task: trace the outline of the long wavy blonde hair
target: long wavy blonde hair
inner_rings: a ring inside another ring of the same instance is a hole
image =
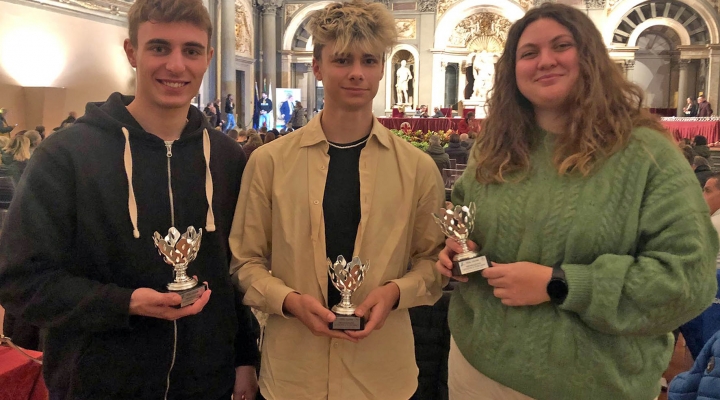
[[[567,98],[569,121],[564,133],[559,135],[554,152],[553,162],[560,174],[577,173],[587,176],[597,164],[624,147],[628,142],[633,128],[643,126],[659,131],[658,137],[672,138],[655,117],[642,107],[644,95],[640,87],[627,81],[614,61],[610,59],[600,33],[590,19],[580,11],[572,7],[553,3],[546,3],[539,7],[532,9],[522,18],[513,24],[508,34],[504,52],[497,63],[494,84],[488,104],[488,114],[473,149],[473,158],[477,162],[476,178],[479,183],[506,183],[509,174],[519,172],[517,178],[522,179],[530,169],[530,153],[536,139],[537,126],[532,104],[518,89],[515,73],[517,48],[520,37],[528,25],[540,19],[552,19],[568,29],[576,42],[580,71],[578,81]]]

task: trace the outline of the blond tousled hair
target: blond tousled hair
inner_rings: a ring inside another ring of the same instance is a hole
[[[30,139],[29,139],[23,135],[17,135],[4,147],[3,151],[13,156],[14,161],[27,161],[30,157],[31,154],[30,149]]]
[[[569,123],[564,133],[558,136],[552,161],[560,174],[577,172],[584,176],[590,174],[596,165],[624,147],[628,143],[633,128],[642,126],[651,128],[659,132],[658,136],[671,137],[664,129],[658,119],[642,108],[644,94],[640,87],[627,81],[620,70],[610,58],[599,31],[587,16],[573,7],[560,4],[546,3],[541,6],[530,10],[510,27],[504,51],[497,64],[492,93],[488,102],[488,113],[473,148],[472,154],[477,163],[476,178],[479,183],[504,183],[509,174],[520,172],[518,178],[522,179],[530,169],[530,151],[535,144],[537,127],[532,103],[519,92],[515,75],[517,46],[522,33],[528,25],[540,19],[551,19],[562,25],[570,31],[576,43],[580,70],[578,81],[569,95],[568,102]]]
[[[361,0],[354,0],[346,3],[334,3],[312,13],[307,26],[313,37],[314,48],[313,57],[317,60],[321,60],[322,51],[325,45],[334,42],[334,48],[335,54],[346,54],[356,49],[368,54],[379,55],[383,54],[397,43],[397,33],[394,16],[382,3],[366,3]]]
[[[206,31],[208,36],[208,47],[210,47],[213,29],[210,17],[208,11],[203,4],[201,0],[137,0],[130,8],[128,12],[128,28],[130,43],[134,46],[138,45],[137,39],[138,31],[140,24],[150,21],[156,23],[186,22]]]

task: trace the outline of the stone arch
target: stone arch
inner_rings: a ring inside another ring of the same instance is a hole
[[[488,12],[497,14],[513,22],[519,19],[525,14],[525,10],[518,4],[509,0],[465,0],[457,3],[450,7],[442,16],[438,22],[436,29],[434,44],[435,49],[443,49],[449,46],[449,40],[456,26],[467,17],[480,12]]]
[[[627,45],[632,47],[637,46],[637,42],[642,33],[654,26],[666,26],[674,30],[680,39],[681,45],[691,45],[691,39],[689,34],[683,25],[679,22],[670,18],[652,18],[638,25],[636,29],[632,33],[628,41]]]
[[[314,11],[322,9],[328,5],[334,3],[331,1],[320,1],[308,5],[305,7],[297,11],[294,16],[287,25],[284,32],[282,44],[282,50],[286,51],[290,51],[294,50],[293,42],[297,35],[301,34],[305,30],[304,28],[310,13]],[[309,36],[304,50],[311,51],[312,49],[312,37]]]
[[[613,45],[613,40],[615,32],[628,14],[638,7],[651,3],[646,0],[626,0],[617,4],[612,8],[604,25],[602,33],[605,43],[609,46]],[[686,0],[671,0],[666,3],[672,2],[680,4],[687,9],[695,11],[700,16],[707,27],[709,38],[707,43],[716,43],[720,40],[720,36],[718,24],[718,12],[703,2],[698,1],[691,4]],[[647,19],[649,20],[657,18],[657,17]]]

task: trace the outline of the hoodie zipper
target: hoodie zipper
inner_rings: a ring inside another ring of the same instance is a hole
[[[175,227],[174,205],[173,194],[171,182],[171,167],[172,149],[173,141],[165,141],[167,161],[168,185],[171,215],[171,226]],[[165,395],[163,399],[167,400],[170,384],[170,376],[175,364],[177,345],[177,321],[173,321],[174,331],[173,346],[173,350],[171,364],[167,374]]]

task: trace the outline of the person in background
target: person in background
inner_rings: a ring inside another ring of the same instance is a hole
[[[706,158],[699,156],[695,156],[692,165],[695,175],[699,182],[701,187],[704,187],[707,180],[713,173],[711,169],[708,161]]]
[[[263,144],[267,144],[275,140],[276,138],[275,129],[273,129],[273,130],[266,133]]]
[[[683,109],[683,117],[696,117],[698,113],[698,103],[693,99],[689,97],[688,97],[686,101],[686,105]]]
[[[460,134],[469,132],[471,128],[472,120],[474,120],[475,115],[474,112],[468,112],[465,118],[460,120],[458,123],[457,128],[457,132]]]
[[[673,351],[673,329],[696,317],[714,301],[717,290],[716,258],[720,245],[694,175],[667,130],[643,106],[644,90],[628,81],[609,55],[602,36],[591,19],[580,9],[559,3],[546,3],[531,9],[510,27],[502,55],[496,64],[493,95],[489,98],[487,118],[472,150],[475,164],[460,177],[452,191],[452,204],[476,207],[475,224],[467,245],[488,258],[492,267],[455,279],[461,281],[453,290],[448,319],[452,337],[448,364],[449,394],[452,400],[539,399],[652,400],[660,393],[660,380]],[[437,265],[438,272],[451,279],[452,257],[462,249],[449,239]]]
[[[432,118],[445,118],[446,116],[442,113],[441,108],[436,106],[435,108],[434,106],[434,113],[432,116]]]
[[[701,95],[697,98],[698,104],[698,110],[697,117],[708,117],[712,116],[714,112],[711,105],[706,99],[705,97]]]
[[[236,127],[235,113],[235,103],[232,94],[228,94],[226,98],[224,111],[226,115],[227,121],[225,127],[225,131],[229,130]]]
[[[6,118],[8,113],[8,110],[4,108],[0,108],[0,134],[5,135],[9,135],[12,130],[16,128],[17,124],[11,126],[8,122]]]
[[[450,159],[455,159],[458,164],[467,164],[468,158],[468,149],[462,146],[460,139],[460,135],[454,133],[449,136],[448,146],[444,149]]]
[[[428,140],[429,144],[428,148],[426,152],[433,160],[436,164],[441,174],[443,169],[450,169],[450,158],[441,144],[440,136],[436,135],[431,135]]]
[[[32,155],[34,151],[40,143],[42,140],[42,138],[37,130],[30,130],[26,132],[25,131],[24,136],[27,137],[30,141],[30,154]]]
[[[306,111],[301,102],[297,101],[295,105],[295,108],[292,114],[289,127],[291,127],[294,129],[299,129],[303,127],[307,122]]]
[[[74,111],[70,111],[67,118],[61,122],[60,127],[62,128],[74,124],[77,119],[77,113]]]
[[[709,147],[707,144],[707,138],[702,135],[696,135],[693,139],[693,149],[696,155],[706,158],[709,162],[711,154]]]
[[[272,120],[273,104],[272,100],[268,97],[267,93],[263,92],[261,96],[260,105],[260,109],[259,128],[263,128],[272,129]]]
[[[31,155],[31,141],[23,134],[19,134],[12,138],[3,150],[1,157],[2,164],[7,168],[16,185],[18,184],[25,170],[28,161]]]
[[[244,130],[240,130],[238,134],[237,141],[240,146],[242,146],[247,142],[248,138],[248,131]]]
[[[207,118],[209,123],[211,127],[217,127],[218,123],[218,111],[215,106],[215,103],[210,102],[212,103],[208,103],[204,110],[204,113]]]
[[[46,130],[44,126],[42,125],[37,125],[35,129],[40,135],[42,139],[45,139],[45,130]]]
[[[263,141],[260,136],[260,135],[256,133],[248,134],[248,139],[245,145],[242,147],[247,159],[249,160],[252,153],[258,148],[263,145]]]

